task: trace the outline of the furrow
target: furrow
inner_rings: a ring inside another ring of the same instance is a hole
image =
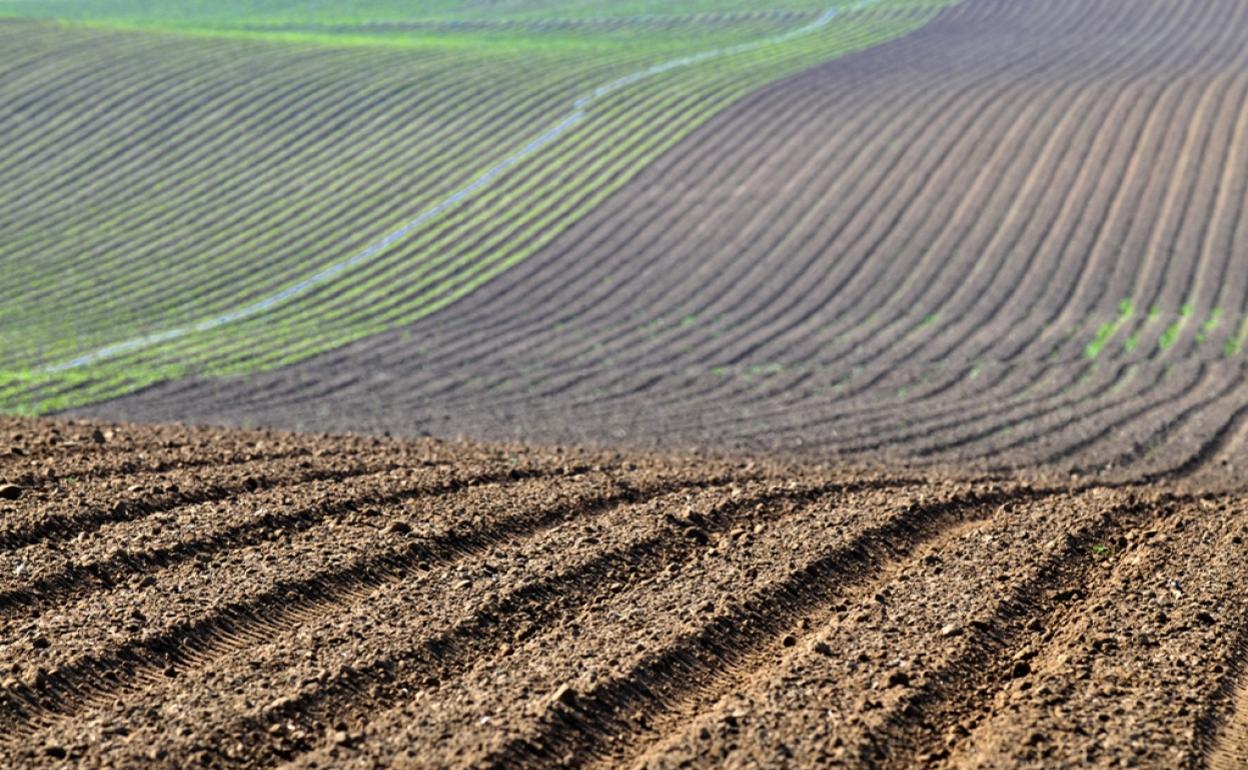
[[[1229,669],[1224,679],[1223,689],[1231,692],[1220,692],[1212,700],[1213,704],[1226,710],[1227,714],[1207,713],[1203,721],[1202,746],[1200,767],[1206,770],[1237,770],[1248,766],[1248,684],[1245,679],[1245,669],[1248,665],[1248,635],[1241,630],[1228,663]]]
[[[494,652],[503,640],[550,626],[555,620],[582,603],[611,590],[613,582],[650,571],[678,554],[702,547],[705,540],[659,522],[657,535],[650,523],[641,530],[639,540],[633,540],[617,525],[636,517],[638,499],[631,497],[601,503],[575,514],[579,522],[587,516],[610,515],[621,521],[614,525],[615,537],[626,536],[621,548],[593,555],[584,563],[546,579],[531,582],[495,600],[464,602],[462,586],[451,589],[449,598],[458,603],[465,618],[447,630],[425,627],[403,630],[407,622],[419,622],[419,615],[408,613],[398,628],[376,628],[379,636],[400,646],[371,655],[354,654],[357,662],[318,678],[316,684],[264,708],[247,707],[241,720],[215,730],[210,738],[197,741],[197,746],[206,746],[216,762],[228,765],[267,765],[311,745],[307,742],[318,737],[321,724],[330,719],[352,721],[360,708],[367,712],[458,675],[481,655]],[[784,491],[761,498],[737,497],[706,526],[712,530],[746,505],[803,494]],[[210,703],[211,713],[204,716],[219,724],[231,716]],[[330,616],[312,624],[332,628]],[[530,553],[533,558],[548,548],[567,548],[553,544]],[[661,502],[664,496],[646,499]],[[611,512],[626,502],[628,507]],[[670,502],[657,510],[670,509]]]
[[[551,704],[531,734],[512,740],[480,764],[489,768],[545,767],[555,763],[582,764],[594,759],[612,761],[664,714],[683,702],[713,700],[738,680],[734,672],[749,667],[748,660],[783,634],[837,599],[843,591],[866,580],[923,543],[1011,497],[1008,491],[968,495],[902,514],[869,529],[732,606],[727,612],[715,616],[704,628],[640,663],[620,677],[612,678],[589,691]]]
[[[12,620],[22,614],[39,613],[69,598],[111,590],[137,576],[144,577],[192,560],[207,561],[220,554],[267,541],[277,533],[305,530],[320,526],[325,522],[370,507],[384,507],[423,497],[440,497],[485,484],[508,483],[541,476],[542,471],[510,469],[469,476],[454,472],[439,474],[444,478],[364,492],[353,490],[338,499],[315,505],[283,510],[260,509],[243,523],[232,524],[200,536],[174,542],[163,547],[130,549],[123,546],[115,549],[115,555],[92,561],[66,560],[61,567],[30,581],[18,580],[18,586],[0,591],[0,609]],[[135,508],[141,516],[151,512]],[[118,520],[127,521],[124,510]]]
[[[1150,522],[1092,549],[1104,566],[1077,601],[1060,610],[1026,652],[1029,675],[1006,684],[975,703],[982,718],[966,719],[946,746],[948,755],[937,767],[963,770],[990,767],[1143,767],[1206,768],[1223,728],[1233,724],[1234,689],[1242,662],[1242,631],[1248,618],[1248,606],[1234,589],[1248,572],[1244,547],[1243,498],[1203,495],[1191,497],[1162,494],[1148,500],[1159,512]]]
[[[166,491],[137,496],[121,495],[108,507],[84,507],[68,513],[42,513],[30,524],[0,528],[0,553],[39,543],[55,543],[90,534],[106,525],[135,521],[161,513],[168,513],[187,506],[224,501],[234,501],[261,490],[279,490],[292,489],[314,482],[343,482],[360,477],[382,475],[406,466],[392,463],[365,465],[348,469],[326,468],[300,470],[297,463],[294,473],[283,473],[283,468],[273,468],[264,463],[240,464],[238,480],[227,484],[212,484],[183,490],[163,473],[153,479],[137,473],[126,478],[131,489],[154,481],[157,488]]]
[[[175,624],[164,631],[129,641],[106,653],[86,656],[51,670],[38,669],[32,681],[14,681],[5,689],[5,726],[14,734],[27,733],[49,720],[64,719],[121,688],[152,680],[169,667],[193,667],[198,659],[221,657],[232,650],[244,649],[277,630],[315,621],[330,607],[384,583],[404,580],[409,573],[429,569],[541,531],[571,519],[598,515],[618,505],[699,486],[699,482],[668,482],[643,490],[624,483],[613,493],[478,525],[468,525],[364,553],[345,565],[317,571],[306,579],[280,580],[244,600],[215,608],[210,614]],[[369,503],[382,506],[385,502],[369,498]]]
[[[682,522],[669,511],[657,533],[648,533],[641,539],[593,557],[576,567],[547,580],[527,586],[484,607],[477,616],[430,640],[419,649],[403,654],[402,659],[373,664],[375,670],[334,682],[331,689],[319,691],[281,713],[266,716],[267,723],[294,718],[305,724],[310,719],[343,718],[342,699],[378,678],[381,671],[405,665],[411,670],[405,677],[422,676],[437,684],[460,676],[483,657],[495,656],[513,640],[524,640],[537,629],[552,629],[572,613],[610,596],[624,586],[634,586],[675,565],[686,563],[733,527],[744,522],[769,522],[798,515],[803,504],[824,495],[844,493],[840,484],[811,489],[804,487],[756,496],[742,496],[718,504],[707,513]],[[241,732],[262,735],[265,724],[246,722]],[[234,727],[226,734],[238,734],[240,728]],[[393,696],[381,700],[394,703]],[[315,748],[313,743],[300,750]]]
[[[1087,597],[1107,569],[1099,550],[1112,547],[1118,554],[1127,534],[1152,525],[1160,513],[1158,507],[1139,501],[1104,510],[1096,522],[1067,534],[1058,552],[1031,578],[1011,590],[991,616],[972,621],[964,630],[961,651],[939,668],[923,675],[922,683],[872,721],[877,723],[857,745],[848,748],[852,766],[878,768],[907,768],[945,758],[959,735],[979,719],[977,712],[993,701],[993,693],[1005,688],[1030,686],[1031,662],[1045,630],[1058,626],[1070,603]]]

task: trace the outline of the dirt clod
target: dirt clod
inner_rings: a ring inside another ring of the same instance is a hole
[[[1248,580],[1248,554],[1232,542],[1248,503],[1238,491],[1220,492],[1211,508],[1177,490],[1149,505],[1145,491],[997,477],[987,480],[934,471],[875,475],[759,458],[731,498],[741,465],[702,456],[582,453],[591,472],[564,475],[567,454],[451,442],[391,442],[294,436],[260,445],[254,434],[214,431],[204,441],[249,468],[182,466],[191,456],[150,438],[169,428],[134,428],[122,442],[57,449],[68,492],[8,503],[0,533],[20,556],[1,576],[0,642],[5,652],[0,714],[24,738],[0,744],[0,767],[54,766],[53,744],[86,766],[377,767],[404,766],[409,748],[437,767],[550,767],[610,757],[609,765],[676,767],[692,756],[707,770],[727,751],[756,758],[757,768],[861,756],[863,746],[886,746],[902,767],[1040,767],[1055,756],[1070,768],[1112,745],[1162,747],[1138,765],[1159,770],[1218,742],[1199,733],[1207,712],[1239,686],[1228,682],[1248,607],[1230,587]],[[1143,561],[1126,548],[1100,555],[1087,546],[1148,528],[1170,533]],[[664,517],[667,510],[698,514],[704,542]],[[1152,743],[1126,740],[1147,724]],[[268,479],[251,491],[239,490],[242,478]],[[133,504],[113,513],[120,490]]]
[[[894,671],[888,675],[887,684],[888,687],[908,687],[911,682],[911,677],[906,671]]]

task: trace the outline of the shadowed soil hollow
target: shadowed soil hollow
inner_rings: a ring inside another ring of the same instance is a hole
[[[641,767],[1242,767],[1245,748],[1244,646],[1248,622],[1248,499],[1235,489],[1073,482],[1065,477],[961,477],[936,471],[903,475],[701,455],[669,456],[403,440],[8,419],[0,424],[0,766],[11,767]]]

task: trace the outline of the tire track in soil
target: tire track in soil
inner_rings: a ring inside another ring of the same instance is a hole
[[[619,764],[621,751],[635,752],[641,735],[652,730],[651,725],[678,724],[677,717],[663,717],[682,704],[712,702],[750,674],[750,661],[776,645],[786,646],[782,636],[876,575],[923,544],[948,535],[953,529],[1012,499],[1060,493],[1033,491],[974,494],[905,513],[861,533],[849,543],[833,549],[793,573],[759,591],[669,649],[647,659],[632,670],[566,702],[553,703],[533,734],[514,740],[479,764],[491,768],[547,767],[553,765],[578,765],[600,761]]]
[[[131,576],[127,582],[88,587],[23,623],[21,612],[0,616],[0,630],[22,631],[22,637],[43,636],[55,642],[42,661],[51,669],[92,651],[100,636],[110,638],[120,615],[137,609],[145,635],[155,633],[185,614],[174,609],[183,602],[177,594],[208,595],[208,604],[196,601],[198,615],[212,607],[250,598],[248,592],[238,590],[239,572],[244,571],[253,592],[281,579],[290,582],[315,577],[320,565],[338,565],[393,548],[397,540],[437,540],[453,533],[496,524],[516,496],[529,500],[532,506],[568,506],[577,501],[589,503],[608,493],[626,491],[613,474],[584,467],[565,467],[553,481],[547,476],[470,486],[440,495],[411,497],[389,507],[351,506],[411,485],[412,478],[392,477],[335,496],[323,486],[305,491],[302,499],[315,503],[304,508],[316,514],[346,503],[346,510],[319,521],[309,520],[289,529],[262,529],[259,541],[181,560],[167,569]],[[142,543],[148,555],[184,548],[188,540],[210,540],[241,518],[246,525],[269,509],[286,510],[293,507],[293,499],[252,496],[239,500],[233,509],[217,505],[209,510],[187,510],[174,520],[157,522],[138,531],[111,532],[74,545],[75,553],[68,556],[57,548],[29,549],[19,554],[29,584],[60,575],[65,565],[89,567],[116,561],[115,556]],[[5,575],[4,584],[23,592],[28,586]],[[483,510],[470,518],[472,526],[463,521],[458,511]],[[9,642],[0,632],[0,658]],[[19,658],[25,644],[9,650]],[[67,623],[67,615],[79,617],[80,623]],[[465,477],[470,476],[470,463],[464,463]]]
[[[264,542],[274,531],[300,531],[315,527],[330,519],[370,507],[383,507],[422,497],[444,496],[480,485],[494,483],[511,483],[540,476],[544,472],[509,469],[467,478],[458,478],[391,491],[350,497],[340,501],[282,512],[263,513],[247,521],[198,538],[181,541],[173,545],[140,552],[122,551],[107,559],[88,563],[70,563],[59,573],[41,578],[21,587],[0,592],[0,609],[10,615],[19,610],[40,611],[70,597],[112,588],[135,576],[145,576],[193,559],[206,559],[231,550]]]
[[[32,683],[13,681],[2,691],[7,707],[0,715],[0,726],[16,737],[44,715],[68,716],[80,710],[93,699],[109,695],[165,668],[191,665],[196,657],[219,656],[262,640],[269,634],[310,619],[347,596],[391,580],[400,580],[423,565],[444,563],[537,532],[574,516],[595,515],[623,503],[697,486],[698,482],[671,482],[645,492],[625,485],[624,490],[585,505],[580,504],[506,518],[479,529],[464,531],[452,530],[428,541],[408,543],[302,580],[281,581],[243,602],[217,608],[211,615],[182,623],[157,635],[128,642],[114,649],[45,674]],[[42,605],[47,602],[47,591],[30,590]],[[372,505],[381,503],[374,497],[363,498]],[[401,493],[394,496],[396,501],[410,496]],[[349,506],[337,505],[333,510],[347,510]],[[241,540],[229,544],[237,548]]]
[[[1127,481],[1117,486],[938,476],[833,476],[810,466],[686,459],[674,465],[612,453],[527,454],[521,466],[503,449],[478,452],[459,464],[421,466],[429,451],[412,451],[411,474],[325,484],[316,503],[269,515],[304,517],[297,539],[269,541],[259,535],[291,522],[257,521],[251,510],[265,489],[231,500],[242,521],[223,512],[211,535],[170,529],[147,555],[166,553],[186,561],[197,548],[219,556],[205,577],[188,583],[201,610],[179,610],[145,632],[140,626],[109,636],[106,612],[90,619],[82,642],[67,637],[48,654],[21,644],[30,628],[6,613],[3,634],[23,672],[0,670],[0,760],[37,766],[43,742],[75,736],[74,756],[89,756],[100,739],[112,747],[98,756],[110,764],[142,764],[147,740],[128,745],[108,736],[82,742],[100,724],[122,724],[137,738],[157,736],[162,723],[158,706],[185,698],[196,716],[151,764],[249,768],[367,758],[368,742],[340,744],[335,725],[390,725],[370,738],[384,754],[410,705],[454,697],[489,669],[527,671],[529,666],[592,672],[568,694],[522,698],[504,732],[463,726],[476,766],[543,767],[561,763],[606,764],[672,756],[657,752],[738,691],[764,692],[829,629],[859,626],[839,616],[844,603],[871,603],[871,595],[927,596],[982,572],[989,583],[1012,575],[1008,591],[962,610],[973,621],[916,684],[851,732],[847,755],[864,767],[906,767],[925,761],[956,765],[1001,697],[1020,652],[1043,664],[1058,653],[1044,630],[1066,624],[1061,618],[1098,617],[1087,597],[1106,595],[1100,543],[1135,538],[1141,529],[1171,531],[1171,513],[1225,516],[1220,497],[1156,496],[1162,487]],[[618,614],[584,614],[598,606],[659,608],[687,593],[717,597],[710,609],[694,612],[646,651],[610,639]],[[922,553],[972,554],[989,519],[999,535],[1022,522],[1043,522],[1059,536],[1018,573],[1007,556],[1029,541],[1018,537],[1007,551],[976,556],[955,574],[917,568]],[[1234,750],[1243,667],[1228,655],[1198,740],[1210,757]],[[97,592],[108,607],[125,608],[133,600],[125,589],[89,586],[74,590],[34,584],[32,608],[58,606],[71,616],[87,609]],[[371,505],[390,515],[431,516],[432,529],[410,537],[385,534],[363,517],[344,530],[319,524]],[[482,565],[503,552],[539,565],[493,587],[489,581],[455,585],[455,564]],[[582,648],[561,630],[580,617],[625,665],[575,664]],[[280,563],[343,533],[358,546],[283,579]],[[1232,420],[1214,442],[1193,443],[1191,451],[1207,460],[1238,451],[1244,429]],[[367,443],[348,451],[300,472],[354,468],[371,455]],[[255,593],[211,599],[212,581],[250,574]],[[382,635],[355,642],[333,636],[337,617],[355,618]],[[757,522],[764,522],[763,550],[716,547]],[[126,570],[117,586],[161,569],[159,563],[95,562]],[[297,654],[305,638],[323,639],[326,660],[304,665]],[[219,703],[202,695],[223,679],[248,694]],[[611,530],[606,545],[580,543],[600,515]],[[714,575],[736,575],[736,589],[720,597],[704,583]],[[288,695],[264,707],[269,678],[281,677]],[[421,613],[463,601],[461,610],[424,625]],[[915,640],[935,633],[917,606],[899,616],[921,621]],[[534,642],[513,658],[503,650],[523,633]],[[257,574],[241,552],[278,563]],[[26,515],[44,503],[32,496],[13,503]],[[833,528],[811,525],[826,511],[837,512]],[[924,594],[897,588],[917,575]],[[499,708],[506,709],[514,692],[500,685]],[[788,537],[805,541],[783,561]],[[1002,506],[1020,506],[1026,516],[1001,515]],[[663,518],[683,507],[699,517]],[[679,579],[651,583],[676,567]],[[385,595],[385,613],[368,609]],[[264,662],[250,675],[247,660]]]
[[[850,753],[857,759],[851,766],[888,770],[930,765],[950,756],[946,738],[983,717],[996,691],[1012,684],[1022,670],[1030,671],[1026,647],[1043,644],[1039,638],[1071,601],[1079,602],[1090,593],[1090,583],[1103,577],[1094,572],[1104,567],[1093,548],[1103,543],[1119,541],[1127,532],[1151,525],[1161,513],[1161,506],[1136,502],[1105,511],[1097,523],[1068,535],[1059,554],[1045,565],[1038,575],[1011,591],[991,618],[971,622],[965,631],[966,643],[962,654],[925,678],[923,685],[888,711],[881,719],[882,725],[868,734]]]
[[[306,734],[315,723],[332,719],[351,721],[348,716],[361,707],[367,714],[387,707],[418,690],[460,676],[470,668],[496,656],[501,642],[512,639],[521,628],[552,628],[555,621],[613,592],[610,586],[635,582],[672,564],[685,562],[691,554],[708,546],[710,536],[730,530],[746,512],[765,506],[787,505],[781,510],[764,514],[764,518],[791,518],[799,514],[802,506],[831,495],[843,495],[865,488],[894,488],[895,482],[834,483],[724,500],[715,511],[703,515],[693,529],[673,520],[658,532],[618,549],[598,554],[573,569],[523,587],[492,602],[464,622],[365,667],[348,669],[319,688],[259,717],[251,717],[220,731],[209,743],[217,747],[235,745],[241,740],[244,749],[233,751],[235,761],[245,756],[247,764],[267,766],[314,749],[317,744],[304,740],[274,745],[273,725],[297,726]]]
[[[312,482],[343,482],[363,476],[378,475],[410,466],[391,463],[382,465],[370,465],[348,469],[313,469],[289,478],[272,479],[272,469],[249,467],[245,478],[234,484],[212,484],[189,490],[178,489],[152,496],[130,497],[124,496],[108,507],[85,507],[73,513],[50,514],[30,524],[0,530],[0,552],[42,543],[56,543],[98,530],[106,525],[136,521],[155,514],[172,512],[187,506],[232,500],[260,491],[290,490]],[[5,602],[0,598],[0,608]]]
[[[1248,669],[1248,632],[1241,628],[1234,645],[1228,673],[1201,722],[1204,729],[1198,739],[1201,745],[1199,753],[1204,759],[1202,770],[1240,770],[1248,766],[1248,678],[1244,677]]]
[[[666,527],[655,537],[649,537],[620,551],[593,556],[587,564],[519,592],[474,614],[472,619],[438,637],[374,663],[352,666],[291,705],[282,706],[277,714],[258,717],[220,732],[220,738],[207,741],[216,758],[227,765],[254,760],[253,747],[235,748],[239,734],[254,733],[251,739],[278,743],[272,751],[294,753],[296,749],[279,745],[287,730],[260,729],[273,727],[274,719],[303,735],[320,732],[307,726],[327,714],[349,714],[362,697],[365,712],[384,707],[395,694],[410,699],[414,690],[429,689],[426,680],[431,670],[443,681],[477,662],[497,653],[499,637],[510,639],[516,624],[548,626],[550,620],[613,592],[612,580],[634,579],[686,558],[687,554],[707,547],[703,537],[692,537],[679,527]],[[702,522],[708,533],[729,527],[739,513],[773,499],[784,501],[801,500],[816,493],[798,488],[758,497],[736,500]],[[820,491],[847,493],[858,488],[858,484],[819,486]],[[908,485],[884,481],[865,484],[866,488],[892,489]],[[800,509],[790,506],[779,515],[792,516]],[[259,752],[264,763],[269,764],[269,749]],[[703,502],[715,502],[713,496]]]
[[[155,441],[138,444],[123,440],[85,447],[77,441],[35,448],[23,433],[9,448],[7,456],[0,456],[0,477],[15,480],[23,477],[24,486],[33,489],[47,488],[69,477],[81,480],[100,480],[143,473],[155,475],[214,466],[218,467],[246,464],[262,458],[252,451],[225,456],[215,456],[215,448],[208,444]],[[298,458],[307,455],[309,450],[302,446],[264,454],[263,459],[269,461]],[[44,466],[41,479],[37,468]]]
[[[1138,703],[1191,709],[1157,736],[1193,770],[1248,766],[1248,611],[1238,592],[1243,560],[1216,561],[1243,512],[1241,495],[1166,496],[1169,491],[1242,489],[1236,470],[1248,442],[1242,366],[1191,340],[1210,307],[1200,276],[1226,274],[1223,327],[1238,329],[1246,308],[1231,268],[1240,238],[1224,193],[1243,187],[1243,173],[1207,159],[1235,157],[1239,112],[1215,100],[1239,87],[1237,32],[1248,16],[1227,0],[1190,8],[1149,0],[1119,10],[1087,0],[1058,0],[1050,7],[968,0],[882,54],[868,52],[760,91],[660,159],[655,168],[706,175],[669,195],[617,195],[584,223],[488,290],[407,331],[435,352],[379,337],[297,369],[227,384],[177,382],[117,404],[118,412],[313,420],[317,403],[348,402],[373,386],[368,371],[392,375],[370,395],[389,415],[346,403],[336,423],[500,436],[628,436],[648,443],[803,440],[808,448],[884,468],[878,479],[775,464],[751,474],[740,465],[596,454],[610,483],[585,491],[557,452],[510,470],[505,449],[485,453],[310,439],[249,453],[230,437],[220,462],[203,456],[215,434],[136,433],[123,442],[77,446],[78,424],[54,439],[27,421],[20,453],[0,458],[0,479],[23,487],[21,500],[0,503],[0,571],[22,554],[53,555],[80,533],[102,533],[96,548],[0,577],[0,649],[15,650],[13,668],[0,668],[0,765],[143,765],[141,738],[161,735],[157,707],[184,697],[198,715],[151,764],[363,766],[399,741],[451,763],[520,768],[672,759],[671,749],[745,690],[762,713],[769,693],[803,691],[786,705],[819,710],[827,682],[784,680],[824,633],[841,658],[857,643],[894,645],[904,658],[937,641],[914,684],[874,694],[883,656],[834,685],[879,701],[839,729],[843,759],[872,768],[1005,766],[1067,747],[1030,743],[1037,724],[1058,735],[1077,719],[1049,713],[1038,668],[1063,682],[1085,721],[1065,742],[1140,739],[1129,702],[1097,699],[1137,662],[1167,660],[1143,636],[1187,646],[1167,681],[1131,681]],[[579,668],[572,659],[593,650],[551,630],[600,606],[638,600],[640,621],[683,623],[682,607],[664,616],[667,596],[714,594],[717,600],[644,651],[610,639],[620,616],[604,613],[592,621],[604,658]],[[336,519],[372,505],[397,514],[410,493],[365,468],[404,468],[432,455],[423,511],[439,524],[432,537],[392,538],[353,521],[356,551],[332,548]],[[207,576],[155,632],[107,627],[107,612],[166,589],[135,582],[189,574],[201,559],[209,576],[257,590],[217,595]],[[468,684],[483,686],[509,724],[479,730],[467,705],[452,737],[404,731],[403,711],[452,699]],[[382,616],[369,605],[393,589],[384,607],[407,613],[357,641],[331,638],[327,676],[302,683],[301,630]],[[1092,140],[1042,103],[1018,113],[1083,143],[1086,164],[990,104],[1031,104],[1030,97],[1122,120]],[[485,562],[493,548],[542,565],[512,581],[442,584],[451,566]],[[524,667],[592,672],[555,697],[527,696],[481,672],[519,673]],[[210,527],[109,553],[103,546],[144,537],[146,519],[204,504]],[[797,543],[779,562],[714,546],[762,504],[769,547]],[[96,649],[68,636],[42,659],[68,662],[42,671],[31,633],[57,611],[90,628]],[[1031,554],[1021,534],[1004,551],[975,552],[985,520],[1001,535],[1037,521],[1060,536]],[[1178,622],[1151,624],[1141,610],[1180,568],[1189,600]],[[1096,361],[1085,355],[1085,335],[1133,289],[1135,308]],[[889,593],[891,618],[917,623],[902,635],[837,608]],[[1168,352],[1156,351],[1159,318],[1192,301],[1191,321]],[[564,526],[601,515],[613,525],[607,545],[574,543]],[[835,533],[807,525],[830,499],[861,518]],[[262,707],[213,688],[225,680],[252,698],[280,679],[296,694]],[[700,521],[659,519],[694,491],[714,504]],[[771,153],[734,170],[712,162],[735,156],[734,136]],[[1169,562],[1146,549],[1100,552],[1101,544],[1167,538]],[[924,320],[927,299],[968,297],[966,312]],[[891,476],[960,462],[956,496],[933,475]],[[275,512],[246,510],[277,490],[302,499]],[[134,732],[134,746],[93,734],[102,719]],[[994,507],[1022,502],[1052,514],[994,518]],[[366,721],[383,725],[366,742],[334,737]],[[700,201],[715,179],[740,182],[738,193]],[[524,633],[538,643],[506,661],[500,647]],[[926,91],[916,123],[886,120]],[[279,570],[321,545],[325,558],[288,575]],[[1098,647],[1107,628],[1126,640],[1118,660]],[[974,621],[938,640],[941,612]],[[687,568],[668,584],[631,583],[675,566]],[[749,475],[759,492],[738,500],[725,488]],[[987,586],[983,596],[940,601],[939,592]],[[949,132],[964,120],[983,131],[978,144]],[[803,171],[788,146],[806,147],[818,171]],[[1043,488],[1010,469],[1048,467]],[[297,458],[302,450],[334,446],[337,459]],[[976,242],[987,249],[942,260],[941,252]],[[888,361],[928,340],[913,366]],[[1019,220],[1017,202],[1035,202],[1036,223]],[[922,496],[911,508],[891,505],[890,493]],[[773,361],[781,372],[760,379],[750,365]],[[794,180],[776,191],[765,184],[787,168]],[[1093,482],[1076,480],[1108,464],[1121,467]],[[1083,655],[1080,679],[1067,670],[1067,654]],[[925,571],[923,554],[939,552],[949,561]],[[656,307],[657,328],[628,308]],[[485,479],[452,490],[445,476]],[[985,468],[999,479],[968,479],[968,468]],[[298,532],[298,542],[267,537],[284,528]],[[907,135],[934,152],[894,145]],[[271,562],[255,577],[247,558]],[[126,476],[147,488],[119,492]],[[983,362],[998,368],[970,384]],[[725,361],[729,377],[704,371]],[[360,97],[338,111],[371,107]]]
[[[1149,501],[1160,512],[1108,544],[1113,553],[1103,566],[1074,601],[1043,626],[1048,630],[1028,649],[1029,671],[1026,679],[1016,680],[973,703],[985,718],[960,720],[942,767],[962,769],[992,767],[1137,767],[1196,768],[1204,766],[1233,703],[1248,619],[1248,605],[1235,593],[1248,571],[1242,544],[1248,529],[1242,522],[1243,500],[1238,496],[1156,494]]]
[[[1027,569],[1014,588],[964,615],[962,592],[979,595],[984,587],[959,582],[978,572],[1000,573],[1026,561],[1008,548],[1032,549],[1030,537],[1018,537],[1017,509],[999,516],[987,527],[964,527],[956,537],[968,546],[950,548],[950,538],[925,547],[922,565],[945,564],[947,571],[919,565],[914,559],[863,592],[868,610],[853,618],[855,599],[841,605],[850,613],[813,632],[808,642],[798,633],[793,652],[762,668],[711,711],[681,715],[678,732],[647,753],[647,768],[756,766],[793,760],[794,766],[934,767],[954,749],[965,748],[967,731],[992,704],[994,691],[1031,685],[1029,669],[1013,673],[1014,667],[1048,651],[1050,633],[1099,616],[1095,608],[1088,612],[1096,587],[1105,583],[1113,561],[1121,563],[1124,553],[1107,558],[1099,545],[1178,522],[1196,500],[1164,497],[1141,503],[1138,493],[1119,494],[1093,487],[1087,494],[1127,501],[1107,509],[1077,498],[1042,500],[1034,506],[1044,524],[1035,532],[1045,539],[1054,534],[1057,548]],[[1012,542],[979,567],[964,563],[966,547],[987,555],[980,541],[1006,533]],[[1051,517],[1075,503],[1085,505],[1084,525],[1065,531],[1065,516]],[[889,666],[898,666],[910,676],[894,690]],[[935,670],[918,660],[936,655]],[[1027,723],[1016,720],[1006,725],[1025,731]],[[965,767],[1014,767],[1010,762]],[[952,631],[937,630],[950,619]],[[858,664],[844,664],[858,654]]]

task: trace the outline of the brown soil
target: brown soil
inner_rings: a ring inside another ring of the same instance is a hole
[[[487,767],[1202,768],[1248,768],[1248,456],[1248,359],[1236,347],[1248,309],[1243,201],[1248,185],[1248,6],[1240,0],[965,0],[915,34],[775,84],[713,119],[533,257],[427,320],[285,369],[235,380],[177,381],[83,412],[94,417],[471,437],[481,443],[72,422],[0,421],[0,767],[441,768]],[[1137,308],[1095,358],[1087,346],[1126,297]],[[557,449],[559,442],[632,449]]]
[[[1248,628],[1248,496],[1229,487],[1198,492],[1175,485],[1076,483],[1064,478],[856,472],[774,461],[383,439],[5,419],[0,425],[0,481],[13,487],[0,510],[0,767],[722,767],[1242,767],[1246,751],[1243,664]]]

